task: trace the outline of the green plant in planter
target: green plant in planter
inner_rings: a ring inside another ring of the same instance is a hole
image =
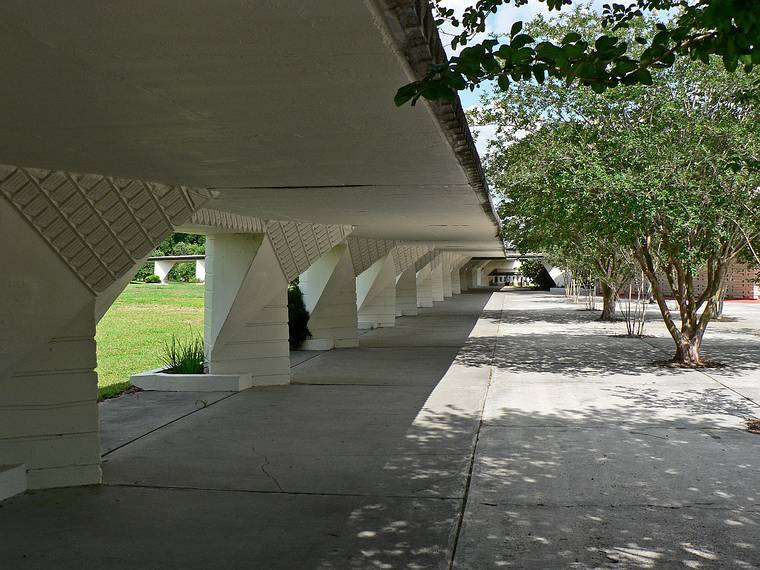
[[[307,325],[310,317],[303,300],[303,295],[296,280],[288,285],[288,316],[289,340],[291,348],[296,349],[311,335]]]
[[[145,283],[161,283],[161,279],[158,275],[152,274],[145,277],[144,280]]]
[[[204,374],[205,351],[204,342],[199,335],[187,340],[178,339],[175,335],[172,335],[171,342],[167,341],[164,346],[164,351],[162,356],[162,360],[166,367],[164,372],[172,374]]]

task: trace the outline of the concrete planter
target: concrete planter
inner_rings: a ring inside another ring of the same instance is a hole
[[[15,495],[25,492],[27,489],[27,473],[25,464],[18,465],[0,465],[0,502]]]
[[[228,391],[241,391],[252,387],[253,381],[250,373],[242,374],[171,374],[163,372],[164,369],[156,369],[131,376],[130,383],[144,390],[161,391],[190,391],[205,392]]]

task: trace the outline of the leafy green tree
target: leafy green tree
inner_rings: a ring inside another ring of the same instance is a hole
[[[649,280],[667,328],[677,346],[673,361],[686,366],[704,365],[700,350],[703,334],[716,309],[730,264],[760,244],[760,109],[755,100],[741,96],[756,78],[732,74],[716,65],[707,67],[682,59],[669,68],[658,71],[658,82],[649,89],[636,84],[600,94],[584,89],[570,89],[554,78],[540,84],[525,83],[507,92],[497,92],[487,99],[478,118],[500,125],[486,164],[495,188],[506,197],[503,212],[510,239],[520,239],[521,232],[545,240],[563,250],[575,240],[579,251],[596,251],[598,260],[613,254],[632,257]],[[534,29],[549,36],[564,33],[570,23],[565,15],[556,25],[539,20]],[[678,307],[676,316],[669,309],[657,273],[665,274]],[[700,270],[706,271],[706,287],[698,292],[694,279]],[[586,33],[594,31],[594,22],[587,21]]]
[[[419,98],[455,100],[457,91],[474,88],[486,81],[496,81],[500,89],[506,91],[515,83],[534,80],[540,84],[548,77],[589,87],[598,93],[623,85],[652,85],[654,71],[670,67],[680,59],[700,60],[707,65],[719,56],[727,70],[734,71],[740,66],[749,73],[760,61],[760,11],[756,0],[635,0],[625,4],[611,3],[604,6],[604,29],[590,38],[584,36],[582,29],[571,29],[560,38],[538,38],[523,29],[523,22],[517,20],[509,30],[497,30],[494,37],[478,39],[486,30],[488,17],[507,5],[520,6],[544,1],[551,11],[573,4],[573,0],[476,0],[458,17],[453,9],[446,7],[446,0],[433,0],[438,26],[446,23],[458,32],[452,36],[451,47],[463,49],[448,61],[434,64],[423,79],[401,87],[395,97],[396,104],[415,103]],[[630,38],[624,33],[636,19],[645,14],[661,16],[672,9],[677,16],[668,22],[657,22],[649,29]]]

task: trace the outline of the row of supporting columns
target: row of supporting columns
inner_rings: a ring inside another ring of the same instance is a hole
[[[0,316],[5,333],[0,348],[5,365],[0,372],[0,462],[19,468],[25,475],[24,487],[37,488],[88,484],[100,482],[95,331],[97,322],[145,260],[151,249],[172,227],[159,229],[118,271],[108,266],[110,256],[98,262],[108,270],[110,278],[95,282],[96,274],[75,274],[64,254],[52,249],[18,211],[0,199],[0,238],[19,244],[4,261],[15,268],[13,278],[1,283],[9,311]],[[209,372],[215,374],[250,374],[254,385],[288,384],[290,376],[287,294],[290,279],[267,231],[260,233],[212,233],[207,238],[204,331]],[[420,307],[432,307],[434,303],[468,288],[471,278],[462,265],[466,258],[418,247],[432,257],[423,264],[402,266],[389,250],[369,264],[357,265],[344,241],[318,257],[299,276],[309,317],[310,338],[302,348],[310,350],[357,347],[360,328],[394,327],[396,317],[417,315]],[[168,221],[180,225],[179,214]],[[0,496],[4,478],[0,468]],[[192,211],[180,213],[186,220]]]
[[[277,262],[277,257],[267,235],[220,234],[207,239],[207,261],[205,337],[210,373],[251,374],[254,385],[284,384],[289,381],[287,313],[287,281]],[[431,260],[399,269],[392,252],[387,252],[357,274],[348,246],[340,244],[325,253],[300,275],[299,283],[310,318],[309,325],[311,336],[301,348],[307,350],[322,350],[357,347],[359,330],[394,326],[396,317],[417,315],[419,307],[432,307],[433,303],[462,292],[462,267],[468,258],[445,253],[427,254]]]

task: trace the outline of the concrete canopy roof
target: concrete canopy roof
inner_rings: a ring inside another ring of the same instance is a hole
[[[74,3],[7,0],[0,4],[0,72],[7,89],[0,90],[0,163],[112,175],[216,190],[217,195],[210,207],[258,217],[357,226],[356,236],[442,243],[438,245],[482,255],[502,255],[496,220],[478,177],[466,163],[478,162],[471,143],[455,149],[450,129],[440,117],[451,110],[425,104],[397,109],[392,100],[396,89],[417,76],[425,54],[411,62],[402,17],[414,15],[419,2],[394,0],[319,2],[168,0],[114,3],[89,0]],[[424,33],[425,17],[419,16],[419,33]]]

